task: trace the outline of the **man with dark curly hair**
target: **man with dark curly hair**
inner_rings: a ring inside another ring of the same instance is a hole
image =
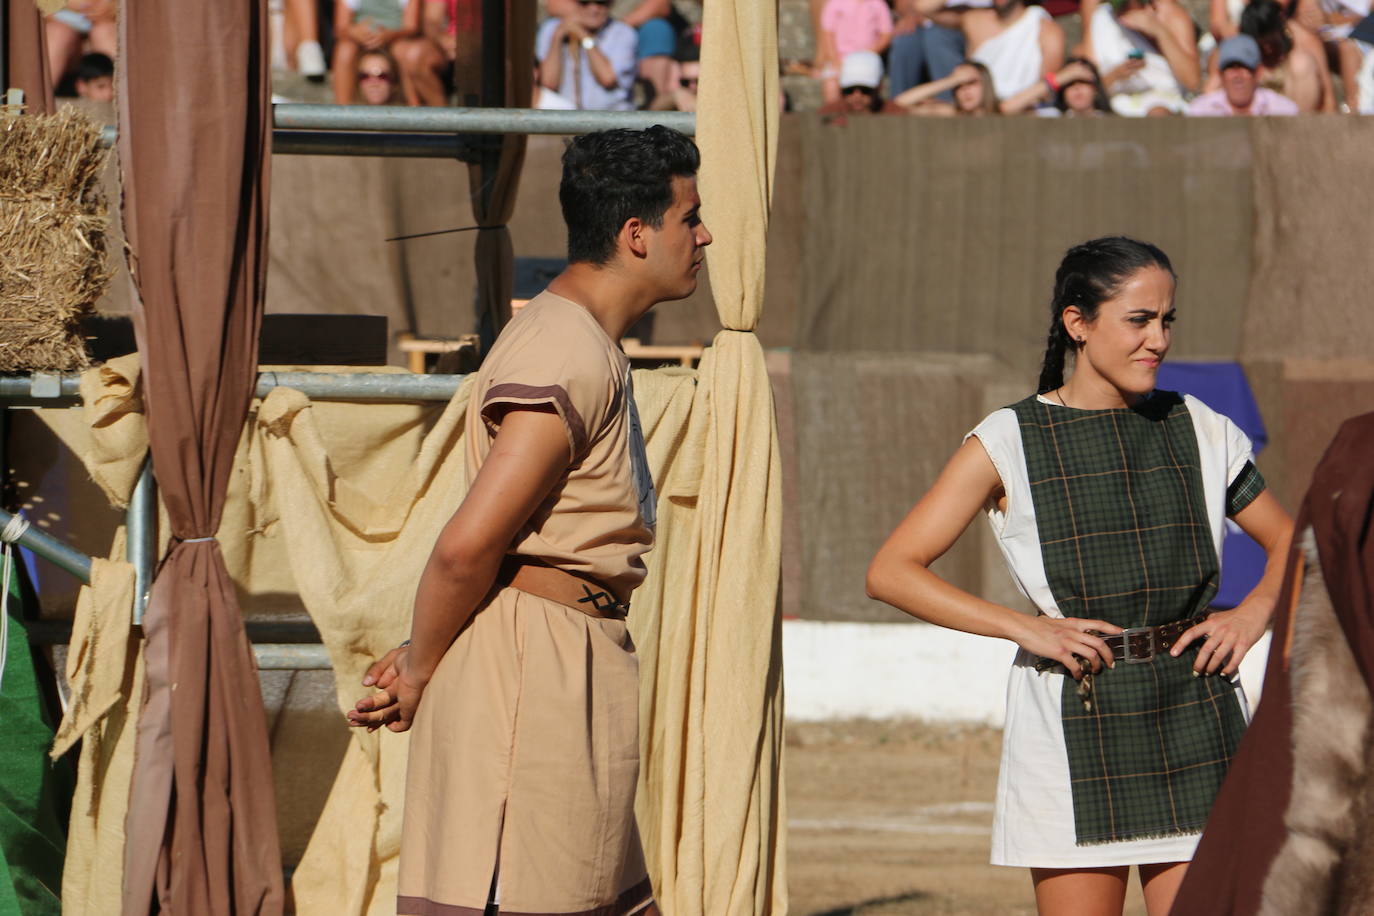
[[[412,732],[400,866],[398,913],[467,916],[498,912],[619,916],[657,912],[632,811],[638,772],[637,658],[625,623],[631,592],[646,576],[642,558],[653,543],[656,504],[626,358],[617,341],[654,304],[691,295],[710,235],[702,221],[696,183],[698,151],[690,139],[665,127],[613,131],[578,137],[564,153],[560,200],[568,231],[569,266],[504,329],[477,375],[466,422],[469,492],[440,535],[418,584],[410,641],[372,665],[363,683],[379,689],[349,714],[352,725]]]

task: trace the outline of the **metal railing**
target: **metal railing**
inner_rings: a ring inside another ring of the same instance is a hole
[[[259,374],[254,396],[261,398],[277,387],[293,388],[316,400],[383,402],[445,401],[453,397],[464,375],[417,375],[405,373],[358,373],[264,372]],[[131,616],[132,625],[141,625],[156,560],[157,496],[150,462],[145,462],[126,513],[128,544],[126,556],[135,569],[135,598]],[[294,621],[281,622],[255,621],[247,626],[260,670],[328,670],[332,666],[314,628]],[[78,373],[50,374],[37,373],[32,376],[0,377],[0,406],[69,406],[81,403]],[[32,524],[19,537],[16,543],[88,584],[91,579],[92,558]],[[70,626],[50,625],[37,628],[35,639],[41,642],[63,641],[70,638]],[[10,522],[12,514],[0,508],[0,529]]]
[[[614,128],[642,129],[654,125],[664,125],[689,135],[695,134],[696,114],[688,112],[611,111],[561,111],[507,108],[466,108],[355,106],[282,103],[273,105],[273,131],[272,150],[274,154],[327,155],[473,159],[484,136],[518,133],[529,135],[573,135]],[[108,126],[102,130],[102,143],[113,147],[117,137],[116,127]]]

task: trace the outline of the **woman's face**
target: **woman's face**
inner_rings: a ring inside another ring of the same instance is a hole
[[[1095,95],[1094,86],[1090,83],[1081,81],[1072,83],[1064,88],[1064,102],[1068,110],[1076,114],[1087,114],[1093,110]]]
[[[1075,308],[1065,309],[1065,325],[1071,336],[1085,340],[1078,353],[1074,376],[1086,372],[1089,380],[1095,377],[1113,386],[1129,402],[1154,390],[1158,369],[1170,347],[1174,308],[1175,281],[1170,274],[1156,265],[1139,270],[1124,282],[1114,297],[1100,304],[1096,320],[1087,324]]]
[[[965,68],[974,78],[956,87],[954,93],[957,108],[962,112],[968,113],[977,111],[983,103],[983,97],[984,93],[981,76],[972,68]]]
[[[394,87],[394,74],[387,59],[378,55],[365,55],[358,62],[358,73],[359,93],[364,103],[370,105],[384,105],[390,101]]]

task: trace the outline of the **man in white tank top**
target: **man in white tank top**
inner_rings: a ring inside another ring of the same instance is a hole
[[[1062,29],[1040,6],[1030,6],[1022,0],[918,0],[918,7],[924,15],[956,13],[966,41],[969,58],[984,64],[990,71],[998,100],[1009,98],[1032,86],[1046,74],[1055,72],[1063,65],[1065,41]]]

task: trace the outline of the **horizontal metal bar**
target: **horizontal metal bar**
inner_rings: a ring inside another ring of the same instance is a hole
[[[79,403],[80,373],[48,373],[36,372],[28,375],[0,376],[0,399],[16,407],[16,403],[28,406],[64,406],[70,403]]]
[[[304,130],[350,130],[484,134],[529,134],[570,135],[615,128],[643,129],[653,125],[664,125],[690,135],[695,133],[695,114],[687,112],[611,111],[562,111],[516,108],[491,108],[352,106],[285,103],[273,105],[274,127]]]
[[[253,649],[259,670],[331,670],[332,666],[327,651],[323,645],[280,644],[254,644]]]
[[[251,643],[258,644],[320,645],[322,637],[315,625],[310,620],[273,620],[251,619],[244,621],[245,632]],[[71,620],[37,620],[24,623],[31,643],[42,645],[68,644],[71,638],[72,624]]]
[[[573,135],[614,128],[643,129],[656,124],[667,126],[689,135],[695,135],[695,113],[683,112],[615,111],[564,111],[529,109],[499,109],[324,105],[285,103],[274,105],[273,154],[394,156],[424,158],[464,158],[466,144],[451,137],[428,144],[414,135],[447,134]],[[112,147],[117,141],[117,128],[109,124],[102,129],[102,146]],[[349,132],[367,132],[381,135],[374,138]],[[302,135],[302,131],[322,131],[326,134]]]
[[[464,376],[457,374],[362,373],[328,373],[297,371],[293,372],[264,372],[259,374],[254,396],[264,398],[274,387],[289,387],[300,391],[313,399],[351,401],[446,401],[453,396]],[[78,373],[49,376],[47,384],[54,393],[47,397],[33,397],[34,386],[29,376],[0,377],[0,405],[62,407],[81,404]]]
[[[18,539],[18,544],[76,577],[86,585],[90,582],[92,562],[91,558],[31,524]],[[14,516],[4,509],[0,509],[0,528],[4,528]]]
[[[264,372],[259,375],[256,396],[264,398],[273,387],[285,387],[295,389],[312,398],[323,400],[356,400],[419,401],[448,400],[454,395],[463,377],[459,375],[392,373],[366,373]]]
[[[458,135],[420,132],[398,133],[371,131],[331,131],[275,130],[273,134],[272,154],[332,155],[341,156],[384,156],[395,157],[464,159],[474,154],[471,144]]]

